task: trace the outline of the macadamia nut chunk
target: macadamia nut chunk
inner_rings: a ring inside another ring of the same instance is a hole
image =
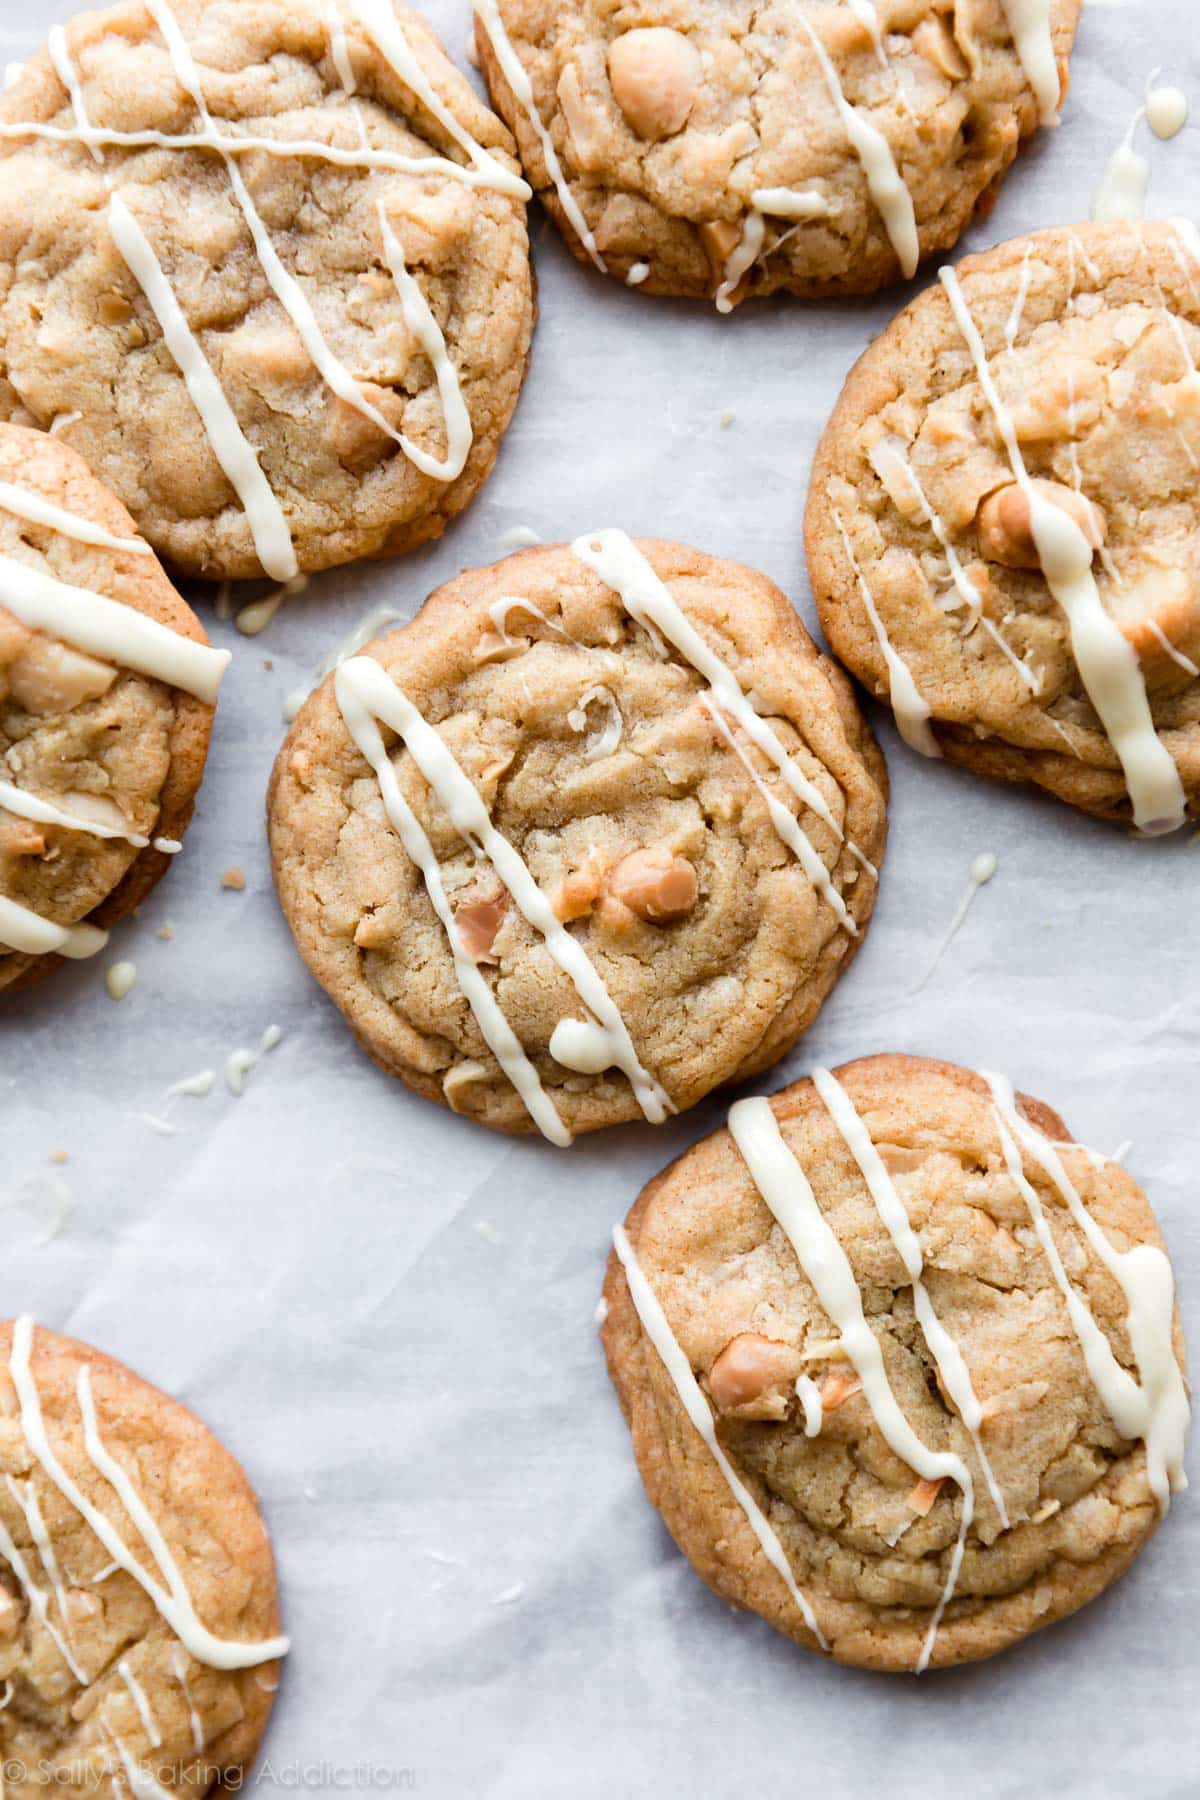
[[[684,35],[667,27],[637,28],[617,38],[608,51],[608,69],[614,97],[632,130],[644,140],[657,141],[676,134],[687,122],[699,88],[701,69],[700,54]]]
[[[983,501],[978,514],[979,549],[987,559],[1011,568],[1038,569],[1040,560],[1032,529],[1030,497],[1022,486],[1014,481],[991,494]],[[1038,480],[1033,485],[1043,498],[1055,505],[1073,519],[1094,549],[1103,545],[1106,535],[1106,521],[1102,509],[1078,491],[1053,481]]]
[[[631,853],[619,862],[608,878],[608,889],[613,898],[646,922],[658,925],[674,924],[687,917],[696,903],[698,888],[696,871],[690,862],[665,848],[657,847]]]

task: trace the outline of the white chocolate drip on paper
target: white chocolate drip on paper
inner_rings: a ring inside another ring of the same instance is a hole
[[[625,285],[632,287],[640,286],[648,277],[650,273],[650,264],[645,261],[638,261],[632,264],[625,278]]]
[[[1143,675],[1135,653],[1104,607],[1092,568],[1093,548],[1074,519],[1043,496],[1028,475],[1012,418],[999,393],[989,367],[986,351],[954,270],[945,266],[939,273],[959,329],[971,353],[979,382],[1006,450],[1012,471],[1029,504],[1032,535],[1047,584],[1067,618],[1073,655],[1085,689],[1120,761],[1138,828],[1151,836],[1176,829],[1185,821],[1185,799],[1178,769],[1154,728]]]
[[[942,1382],[972,1440],[985,1481],[1004,1530],[1011,1526],[1006,1506],[981,1440],[984,1413],[959,1346],[941,1323],[923,1280],[924,1261],[920,1243],[891,1177],[846,1089],[828,1069],[817,1067],[810,1074],[822,1102],[862,1174],[876,1210],[902,1262],[911,1287],[917,1320]]]
[[[920,257],[919,242],[911,193],[901,175],[891,148],[883,134],[847,101],[834,66],[806,12],[801,11],[798,16],[814,50],[830,95],[851,145],[861,164],[871,198],[875,205],[906,278],[915,273]]]
[[[105,931],[87,924],[59,926],[5,896],[0,895],[0,945],[24,954],[36,955],[57,954],[71,960],[84,960],[97,954],[107,946],[109,934]]]
[[[1147,113],[1144,105],[1136,111],[1122,140],[1107,162],[1100,184],[1092,199],[1091,216],[1093,220],[1140,219],[1144,214],[1150,178],[1150,163],[1133,147],[1137,128]]]
[[[997,859],[993,852],[983,852],[974,859],[970,867],[968,883],[946,930],[939,942],[932,958],[923,975],[911,990],[912,995],[920,992],[928,983],[964,922],[979,890],[994,877],[997,866]]]
[[[92,1503],[67,1473],[50,1443],[45,1427],[36,1382],[31,1369],[33,1322],[26,1314],[14,1322],[8,1368],[19,1403],[21,1431],[31,1452],[52,1483],[86,1523],[116,1564],[138,1583],[179,1640],[196,1660],[216,1669],[229,1670],[252,1667],[285,1655],[289,1640],[281,1636],[253,1644],[220,1639],[204,1627],[195,1612],[183,1575],[156,1521],[123,1466],[109,1453],[100,1436],[87,1363],[79,1368],[76,1387],[86,1454],[99,1474],[112,1487],[158,1570],[157,1578],[144,1568],[109,1518]]]
[[[47,51],[55,71],[68,93],[76,125],[82,135],[89,132],[90,124],[83,92],[69,50],[64,28],[56,23],[49,30],[47,41]],[[93,160],[99,163],[103,160],[102,152],[94,142],[88,145]]]
[[[335,695],[353,736],[365,721],[381,720],[401,738],[464,842],[489,860],[522,915],[543,939],[550,957],[568,977],[595,1024],[608,1035],[612,1064],[624,1073],[647,1120],[660,1124],[673,1108],[662,1086],[642,1067],[620,1013],[581,944],[563,926],[517,850],[494,826],[479,794],[436,731],[376,661],[357,656],[342,664],[335,675]]]
[[[710,1408],[658,1299],[642,1271],[624,1228],[618,1224],[613,1231],[613,1246],[624,1270],[630,1295],[642,1327],[658,1355],[691,1422],[713,1458],[771,1566],[782,1579],[791,1598],[822,1649],[829,1649],[810,1603],[795,1581],[784,1547],[745,1483],[740,1479],[719,1442]]]
[[[512,91],[539,143],[548,174],[554,186],[563,212],[595,267],[603,274],[608,271],[594,236],[568,184],[550,134],[540,117],[530,78],[519,58],[503,23],[496,0],[473,0],[474,12],[483,28],[507,82]]]
[[[1157,80],[1162,70],[1156,69],[1148,79],[1145,96],[1145,110],[1147,122],[1151,130],[1160,141],[1168,141],[1178,135],[1187,123],[1189,116],[1189,104],[1186,94],[1176,86],[1167,84],[1159,85]]]
[[[343,670],[364,659],[353,658],[339,666],[334,691],[348,731],[378,779],[385,812],[404,849],[421,874],[432,907],[443,928],[453,959],[457,980],[490,1051],[543,1136],[562,1148],[574,1141],[505,1016],[479,966],[466,950],[442,881],[441,866],[429,838],[404,797],[378,727],[373,705],[361,698],[354,683],[342,684]]]
[[[1084,1203],[1051,1141],[1018,1113],[1012,1086],[1002,1075],[982,1071],[993,1099],[995,1119],[1007,1168],[1026,1203],[1036,1233],[1062,1295],[1091,1380],[1120,1436],[1144,1442],[1149,1486],[1163,1514],[1169,1507],[1171,1493],[1184,1490],[1183,1452],[1189,1418],[1187,1394],[1173,1347],[1174,1281],[1169,1259],[1157,1247],[1143,1243],[1123,1252],[1115,1249]],[[1025,1154],[1031,1156],[1051,1182],[1080,1233],[1125,1294],[1127,1305],[1126,1325],[1138,1379],[1122,1366],[1086,1301],[1067,1275],[1039,1193],[1023,1171]]]
[[[487,185],[514,198],[527,199],[531,197],[529,185],[509,170],[471,136],[437,94],[406,39],[390,0],[347,0],[350,9],[399,78],[467,155],[472,166]]]
[[[269,576],[284,583],[297,576],[298,567],[286,518],[260,467],[257,453],[250,445],[165,276],[148,239],[118,193],[110,195],[107,221],[113,241],[145,296],[161,328],[166,347],[179,368],[215,456],[241,502],[260,562]]]
[[[1050,0],[1003,0],[1004,10],[1018,55],[1037,102],[1041,124],[1049,126],[1058,125],[1059,119],[1060,83],[1051,30]]]
[[[754,264],[762,250],[765,233],[765,224],[761,212],[753,209],[746,214],[739,239],[725,262],[722,280],[715,295],[715,305],[718,313],[727,314],[733,310],[733,294],[742,278]]]
[[[162,1734],[145,1692],[133,1673],[127,1660],[123,1658],[117,1663],[117,1672],[131,1698],[151,1749],[160,1747],[163,1741]]]
[[[818,1205],[805,1172],[783,1138],[769,1102],[761,1097],[738,1101],[730,1111],[728,1126],[758,1191],[790,1243],[823,1308],[839,1331],[839,1350],[855,1368],[873,1416],[888,1446],[922,1478],[931,1482],[952,1479],[962,1492],[961,1520],[945,1586],[935,1610],[916,1665],[918,1674],[928,1666],[943,1613],[953,1596],[974,1511],[974,1482],[967,1464],[956,1453],[933,1451],[914,1431],[900,1407],[889,1381],[878,1341],[865,1316],[860,1291],[849,1260]]]
[[[387,625],[400,622],[404,616],[385,603],[370,609],[347,635],[318,666],[311,681],[305,686],[295,689],[286,699],[283,711],[284,721],[289,724],[294,720],[308,696],[333,670],[375,638]]]
[[[246,1077],[282,1040],[283,1033],[277,1025],[270,1025],[264,1032],[256,1049],[242,1048],[235,1049],[227,1059],[224,1072],[227,1087],[234,1098],[240,1098],[244,1091]]]
[[[221,678],[230,660],[230,653],[186,638],[153,619],[94,591],[69,585],[24,562],[0,554],[0,605],[24,624],[105,661],[115,663],[189,693],[210,705],[215,702]]]
[[[31,522],[46,526],[63,535],[86,544],[147,556],[154,555],[151,547],[139,538],[112,534],[93,522],[46,499],[34,490],[6,481],[0,481],[0,509]]]
[[[110,997],[115,1001],[123,1000],[132,990],[137,980],[137,967],[133,961],[119,961],[111,966],[105,975],[105,986]]]
[[[539,545],[543,541],[539,533],[529,526],[519,524],[508,528],[498,535],[495,547],[497,556],[504,557],[518,550]]]
[[[190,1077],[184,1078],[175,1083],[166,1090],[168,1099],[178,1096],[202,1098],[211,1093],[216,1081],[216,1071],[212,1069],[205,1069]]]
[[[941,752],[930,726],[931,709],[919,690],[908,664],[895,649],[875,603],[874,596],[859,563],[839,511],[833,506],[832,514],[858,587],[869,622],[875,634],[888,674],[890,703],[901,737],[914,751],[934,759],[941,758]]]

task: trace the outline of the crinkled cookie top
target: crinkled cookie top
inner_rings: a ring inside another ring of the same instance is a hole
[[[800,802],[735,722],[729,743],[706,704],[707,686],[680,655],[637,625],[612,591],[567,547],[533,549],[463,576],[431,596],[412,624],[367,648],[442,738],[609,990],[644,1065],[678,1108],[777,1059],[810,1022],[865,931],[875,896],[884,837],[886,780],[881,759],[842,675],[815,649],[784,596],[759,573],[669,543],[639,545],[687,619],[729,667],[827,808],[833,827]],[[346,730],[331,677],[303,708],[276,764],[269,814],[278,894],[301,953],[374,1057],[423,1093],[500,1130],[529,1131],[532,1121],[480,1034],[419,872],[385,815],[378,782]],[[460,932],[567,1127],[576,1132],[641,1116],[629,1082],[615,1069],[585,1074],[559,1064],[548,1049],[557,1024],[585,1013],[575,989],[485,858],[477,861],[408,755],[386,732],[401,792],[431,840]],[[850,924],[846,926],[780,837],[766,797],[803,826]]]
[[[1143,1445],[1122,1439],[1091,1380],[1064,1298],[1005,1157],[989,1092],[979,1076],[927,1059],[880,1055],[836,1071],[889,1174],[924,1258],[923,1282],[934,1313],[962,1354],[982,1415],[978,1447],[950,1395],[914,1310],[913,1285],[852,1153],[810,1080],[785,1089],[770,1101],[784,1141],[804,1170],[821,1213],[848,1259],[896,1401],[917,1434],[933,1451],[957,1453],[973,1475],[975,1508],[960,1572],[931,1650],[934,1667],[986,1656],[1082,1605],[1125,1569],[1158,1522]],[[953,1480],[923,1481],[887,1442],[833,1325],[727,1130],[701,1142],[644,1189],[626,1224],[635,1254],[712,1409],[718,1440],[769,1520],[835,1658],[865,1667],[915,1669],[952,1567],[964,1500]],[[683,1551],[711,1587],[811,1647],[814,1641],[685,1412],[662,1361],[643,1330],[615,1256],[607,1280],[607,1355],[647,1490]],[[1069,1143],[1063,1122],[1040,1103],[1018,1096],[1020,1115],[1053,1141],[1086,1209],[1117,1251],[1162,1241],[1144,1196],[1121,1167]],[[1039,1196],[1065,1272],[1124,1368],[1132,1367],[1126,1297],[1033,1157],[1025,1156],[1025,1174]],[[799,1376],[817,1388],[819,1431],[808,1436]],[[1008,1516],[1006,1528],[984,1475],[981,1446]],[[1184,1344],[1175,1318],[1175,1352],[1182,1369]]]
[[[1030,506],[946,290],[936,285],[904,311],[854,368],[825,433],[814,467],[806,530],[810,569],[823,625],[837,654],[877,695],[897,698],[881,635],[911,675],[943,755],[988,774],[1038,783],[1076,806],[1111,818],[1129,818],[1130,800],[1118,753],[1097,715],[1103,694],[1085,678],[1067,611],[1050,592],[1032,536]],[[982,339],[989,371],[1032,482],[1077,522],[1095,553],[1093,572],[1101,604],[1132,651],[1128,691],[1144,690],[1153,725],[1174,762],[1191,811],[1200,797],[1200,273],[1200,240],[1187,224],[1118,222],[1046,231],[968,259],[957,270],[963,301]]]
[[[551,7],[535,0],[498,0],[498,15],[532,87],[533,104],[562,170],[557,183],[529,109],[515,94],[482,18],[476,36],[493,100],[513,130],[531,181],[582,257],[580,224],[593,235],[593,255],[620,279],[631,277],[649,291],[712,297],[723,285],[733,300],[783,289],[808,295],[868,292],[901,274],[904,262],[868,178],[868,164],[890,164],[907,194],[922,257],[950,246],[992,192],[1039,119],[1039,103],[1019,56],[1003,0],[856,0],[777,0],[749,7],[734,0],[662,0],[631,6],[620,0],[575,0]],[[1080,0],[1047,0],[1052,72],[1064,90]]]

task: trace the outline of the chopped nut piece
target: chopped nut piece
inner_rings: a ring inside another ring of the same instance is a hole
[[[230,866],[225,870],[221,880],[222,889],[241,891],[246,888],[246,879],[243,870],[237,866]]]
[[[613,899],[647,922],[658,925],[675,923],[687,916],[695,905],[698,889],[695,869],[689,861],[673,854],[663,846],[634,851],[619,862],[609,877],[608,888]]]
[[[46,851],[46,840],[43,832],[34,823],[19,816],[0,811],[0,855],[15,856],[38,856]]]
[[[953,37],[951,29],[944,17],[923,20],[912,33],[912,44],[919,54],[950,81],[965,78],[969,72],[968,65]]]
[[[740,241],[741,234],[737,224],[727,220],[711,220],[700,225],[700,235],[702,243],[716,274],[722,276],[728,259]]]
[[[934,1479],[922,1478],[907,1496],[907,1505],[914,1512],[923,1517],[930,1512],[943,1485],[943,1478]]]
[[[838,1365],[827,1372],[820,1384],[822,1406],[825,1413],[833,1412],[862,1390],[862,1383],[856,1372],[848,1365]]]
[[[743,1407],[757,1400],[775,1386],[793,1381],[798,1358],[793,1348],[758,1333],[740,1333],[728,1343],[713,1363],[708,1376],[709,1391],[716,1406],[722,1411]]]
[[[495,964],[498,960],[493,951],[494,942],[508,908],[509,900],[507,892],[497,896],[485,898],[474,894],[464,899],[455,910],[455,924],[467,952],[477,964]]]
[[[554,904],[556,915],[564,923],[589,915],[603,890],[606,861],[602,853],[593,845],[578,869],[572,870],[561,882]]]
[[[977,525],[981,553],[990,561],[1012,568],[1035,569],[1040,568],[1040,560],[1033,536],[1029,496],[1019,484],[1012,483],[988,495],[978,510]],[[1101,509],[1073,489],[1052,481],[1038,480],[1033,484],[1043,497],[1068,514],[1080,528],[1093,548],[1099,548],[1106,539],[1106,519]]]
[[[8,671],[8,690],[18,705],[31,714],[50,715],[68,712],[85,701],[101,697],[117,678],[115,668],[34,631]]]
[[[614,96],[631,129],[644,140],[657,141],[677,133],[686,124],[700,86],[701,62],[698,51],[682,33],[663,26],[629,30],[615,40],[608,51],[609,76]]]

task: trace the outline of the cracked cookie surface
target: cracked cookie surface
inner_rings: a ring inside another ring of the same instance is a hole
[[[830,815],[833,827],[800,801],[733,721],[731,744],[707,707],[708,686],[682,656],[634,622],[617,595],[567,546],[530,549],[438,589],[410,624],[367,648],[426,717],[605,984],[643,1063],[681,1109],[717,1086],[768,1067],[807,1029],[869,924],[886,829],[886,770],[843,676],[813,645],[783,594],[759,573],[676,545],[643,541],[638,547],[687,620],[725,663]],[[273,865],[281,903],[301,954],[375,1060],[420,1092],[501,1131],[530,1131],[532,1121],[481,1035],[426,888],[384,810],[379,783],[350,736],[330,677],[302,709],[276,763],[269,805]],[[387,749],[402,793],[430,838],[459,933],[569,1130],[582,1131],[640,1116],[631,1086],[615,1068],[584,1074],[550,1055],[555,1028],[582,1011],[576,990],[486,859],[477,860],[391,731]],[[767,799],[807,834],[829,886],[823,895],[780,837]]]
[[[1100,720],[1105,685],[1090,681],[1069,614],[1047,584],[1030,531],[1030,507],[947,291],[934,286],[899,315],[853,369],[817,451],[805,525],[809,566],[822,624],[837,655],[872,691],[904,710],[880,627],[928,713],[935,752],[991,777],[1037,784],[1088,813],[1128,821],[1133,808],[1117,744]],[[1200,241],[1185,223],[1116,221],[1042,232],[964,260],[956,271],[962,299],[982,342],[987,367],[1032,483],[1077,522],[1094,554],[1093,573],[1101,609],[1121,634],[1114,650],[1128,700],[1144,706],[1182,788],[1175,822],[1200,803],[1200,515],[1195,478],[1200,446]]]
[[[277,1660],[231,1670],[214,1667],[188,1652],[136,1578],[112,1562],[112,1553],[47,1472],[27,1436],[9,1362],[16,1363],[11,1324],[0,1325],[0,1612],[0,1738],[7,1796],[27,1800],[51,1787],[78,1793],[112,1785],[114,1791],[207,1793],[219,1786],[237,1789],[264,1732],[280,1674]],[[29,1362],[49,1446],[65,1475],[106,1518],[147,1574],[162,1580],[161,1568],[86,1446],[78,1383],[86,1369],[100,1444],[122,1467],[159,1528],[201,1622],[217,1637],[249,1646],[275,1637],[279,1624],[272,1552],[257,1503],[240,1465],[187,1409],[105,1354],[67,1337],[37,1329]]]
[[[0,417],[61,430],[124,501],[157,551],[183,571],[216,579],[261,576],[264,567],[238,493],[218,458],[153,307],[113,241],[107,180],[139,225],[282,513],[301,572],[408,549],[438,534],[485,480],[518,397],[528,356],[534,309],[523,201],[485,181],[464,182],[428,160],[468,164],[467,151],[400,77],[361,22],[310,0],[174,0],[171,8],[217,133],[334,145],[352,160],[252,151],[232,157],[284,273],[299,289],[316,331],[377,415],[372,419],[323,380],[295,320],[272,283],[219,151],[194,144],[204,122],[151,9],[135,2],[80,16],[66,28],[65,50],[87,120],[108,132],[95,160],[78,136],[78,112],[47,51],[34,55],[0,108],[0,343]],[[473,139],[512,180],[511,140],[414,13],[400,9],[395,25],[454,129]],[[418,466],[389,431],[453,468],[444,397],[413,306],[399,291],[381,225],[381,207],[445,347],[471,426],[462,469],[444,479]],[[355,165],[365,141],[371,153],[417,160],[416,169]],[[191,146],[114,142],[120,132],[191,138]],[[16,130],[26,120],[58,136],[28,137]]]
[[[203,701],[159,680],[73,650],[50,633],[28,628],[0,604],[0,780],[53,805],[67,815],[151,840],[142,845],[21,816],[0,802],[0,895],[56,925],[111,926],[143,901],[173,860],[154,841],[183,839],[203,775],[214,708]],[[60,581],[114,599],[197,643],[208,643],[204,632],[153,556],[86,543],[7,509],[0,500],[0,555]],[[0,481],[118,537],[132,537],[135,528],[129,513],[93,475],[74,449],[42,433],[0,423]],[[0,944],[0,988],[26,985],[60,966],[55,954],[27,954]]]
[[[557,182],[528,106],[516,94],[478,6],[477,45],[492,98],[517,138],[527,175],[582,261],[591,250],[610,273],[651,293],[712,297],[726,283],[732,300],[782,290],[812,296],[871,291],[901,275],[905,258],[885,220],[887,171],[880,183],[883,210],[872,192],[866,165],[886,153],[910,202],[921,257],[949,247],[991,195],[1039,118],[1039,104],[1018,54],[1003,0],[880,0],[852,6],[820,0],[780,0],[750,7],[727,0],[579,0],[549,8],[537,0],[498,0],[498,16],[532,88],[532,104],[562,172]],[[1048,57],[1064,90],[1080,0],[1050,0]],[[851,138],[865,130],[870,142],[861,156]]]
[[[922,1058],[883,1054],[835,1071],[884,1163],[920,1246],[928,1300],[963,1356],[983,1416],[979,1436],[1008,1516],[1007,1529],[985,1481],[977,1446],[948,1393],[915,1313],[912,1284],[853,1154],[811,1080],[773,1095],[769,1106],[852,1270],[896,1400],[922,1441],[939,1452],[957,1452],[975,1476],[975,1509],[958,1578],[933,1642],[932,1667],[988,1656],[1085,1604],[1128,1567],[1159,1521],[1142,1444],[1121,1438],[1092,1383],[1064,1299],[1005,1158],[987,1084],[969,1071]],[[922,1482],[891,1446],[790,1243],[760,1195],[730,1131],[721,1130],[692,1149],[644,1188],[625,1225],[637,1260],[712,1411],[718,1440],[769,1521],[836,1659],[866,1668],[915,1669],[952,1566],[964,1499],[952,1483]],[[625,1272],[614,1253],[606,1279],[605,1349],[644,1485],[682,1551],[721,1598],[754,1611],[810,1649],[815,1640],[762,1551],[640,1320]],[[1146,1199],[1121,1167],[1070,1144],[1063,1121],[1041,1103],[1017,1096],[1020,1117],[1052,1141],[1086,1208],[1116,1251],[1162,1242]],[[1024,1171],[1037,1190],[1065,1270],[1124,1369],[1132,1364],[1124,1292],[1094,1252],[1044,1172],[1027,1156]],[[809,1436],[797,1378],[816,1385],[818,1432]],[[1183,1369],[1183,1338],[1174,1316],[1174,1354]]]

